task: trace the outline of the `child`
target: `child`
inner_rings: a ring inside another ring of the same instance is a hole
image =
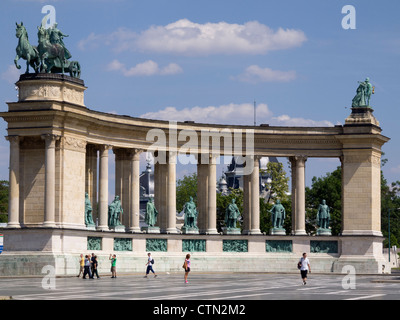
[[[186,257],[183,267],[185,269],[185,273],[184,280],[185,278],[185,283],[188,283],[187,278],[190,271],[190,264],[191,266],[190,259],[190,254],[187,254]]]
[[[147,278],[147,274],[148,275],[150,271],[154,274],[154,277],[158,277],[157,276],[154,271],[152,267],[154,261],[151,256],[151,253],[148,253],[148,262],[146,263],[147,267],[145,278]]]

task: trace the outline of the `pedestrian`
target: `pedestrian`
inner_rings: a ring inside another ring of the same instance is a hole
[[[94,255],[92,257],[92,277],[93,279],[95,274],[96,275],[98,280],[100,278],[98,274],[98,262],[97,257],[98,256]]]
[[[117,277],[116,270],[116,261],[117,261],[115,253],[114,255],[110,254],[109,260],[111,260],[111,269],[112,277],[110,278],[115,278]]]
[[[89,255],[85,255],[84,266],[83,280],[84,279],[86,279],[86,274],[88,274],[90,279],[91,277],[92,279],[91,270],[91,264]]]
[[[303,283],[303,285],[306,285],[307,277],[307,273],[310,272],[311,274],[311,269],[309,260],[306,253],[303,253],[303,255],[300,259],[298,263],[300,266],[300,270],[301,276]]]
[[[188,283],[187,279],[188,277],[188,275],[190,271],[191,262],[190,261],[190,254],[187,254],[185,260],[184,264],[183,265],[184,270],[185,268],[185,273],[184,280],[185,278],[185,283]]]
[[[80,270],[78,276],[77,274],[78,279],[82,273],[83,276],[84,268],[84,259],[85,261],[83,254],[80,254]]]
[[[158,277],[157,276],[155,272],[153,269],[154,260],[151,255],[151,253],[148,253],[148,260],[146,264],[147,266],[145,278],[147,278],[148,275],[150,271],[154,274],[154,277]]]

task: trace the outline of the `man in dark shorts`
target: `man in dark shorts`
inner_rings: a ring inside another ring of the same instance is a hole
[[[303,253],[303,255],[299,262],[299,263],[301,266],[300,271],[303,282],[303,285],[306,285],[308,270],[311,274],[311,269],[309,260],[306,253]]]

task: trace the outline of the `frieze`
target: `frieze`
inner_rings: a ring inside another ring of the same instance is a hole
[[[86,152],[86,146],[87,142],[84,140],[75,138],[73,137],[66,136],[62,137],[62,144],[64,148],[65,149],[82,152]]]

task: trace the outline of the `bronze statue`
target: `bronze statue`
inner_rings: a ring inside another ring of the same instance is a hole
[[[236,224],[238,219],[240,216],[240,212],[235,202],[235,198],[234,200],[233,198],[231,202],[226,209],[225,214],[225,219],[226,227],[229,229],[236,228]]]
[[[15,65],[19,69],[22,67],[18,65],[18,60],[21,58],[27,61],[27,66],[26,73],[29,73],[29,65],[33,68],[36,73],[40,72],[45,73],[60,73],[69,72],[71,77],[80,78],[81,72],[81,67],[79,61],[71,61],[69,60],[72,56],[63,41],[63,37],[69,37],[60,31],[57,24],[50,28],[46,29],[42,26],[38,27],[38,46],[33,46],[29,43],[26,29],[21,21],[21,24],[16,23],[17,26],[16,35],[20,40],[16,49],[17,56],[14,60]]]
[[[194,204],[193,197],[190,196],[190,200],[184,204],[184,215],[185,213],[184,222],[184,227],[187,228],[191,228],[198,229],[197,224],[197,218],[198,214],[195,203]]]
[[[123,210],[119,196],[115,196],[113,202],[109,205],[108,210],[108,223],[109,227],[121,226],[122,225],[120,221],[121,217],[123,213]]]
[[[271,220],[273,228],[280,229],[284,228],[283,227],[284,220],[286,216],[286,212],[285,209],[281,203],[279,199],[278,199],[270,211],[272,215],[271,216]]]
[[[326,200],[322,200],[322,204],[319,205],[319,207],[317,215],[317,219],[319,227],[323,229],[327,229],[329,228],[330,216],[330,211],[328,205],[326,205]]]
[[[158,212],[156,208],[152,197],[150,197],[148,203],[147,201],[146,210],[145,221],[148,226],[152,227],[156,224]]]
[[[95,224],[92,217],[92,208],[88,193],[85,193],[85,222],[86,226],[94,226]]]

